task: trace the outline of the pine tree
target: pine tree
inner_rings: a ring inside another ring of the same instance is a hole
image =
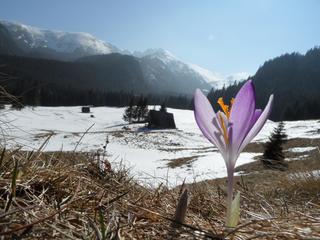
[[[129,105],[125,110],[123,117],[123,120],[129,122],[127,123],[132,123],[132,120],[134,116],[134,99],[132,98],[131,97]]]
[[[265,146],[265,150],[263,155],[262,162],[263,163],[265,167],[273,168],[283,170],[287,167],[287,163],[285,162],[285,158],[282,145],[287,141],[287,135],[286,135],[283,122],[280,122],[276,128],[274,130],[269,138],[269,140],[266,144]]]
[[[145,122],[147,120],[149,111],[148,108],[148,99],[146,98],[144,98],[142,102],[142,104],[140,108],[140,113],[139,111],[141,118],[141,120]]]
[[[133,119],[138,122],[145,122],[148,116],[148,111],[149,113],[148,106],[148,102],[147,98],[145,98],[141,95],[138,101],[137,106],[136,105],[133,109]]]
[[[140,122],[141,120],[141,110],[143,106],[143,103],[144,99],[142,95],[141,95],[138,101],[136,106],[134,107],[133,114],[133,118],[136,120],[134,121]]]

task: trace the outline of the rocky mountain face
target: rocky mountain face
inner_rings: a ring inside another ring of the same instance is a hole
[[[0,54],[17,55],[22,55],[23,53],[23,52],[16,44],[12,39],[10,33],[6,27],[0,24]]]

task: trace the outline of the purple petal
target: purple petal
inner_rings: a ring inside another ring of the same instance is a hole
[[[216,113],[212,121],[212,123],[217,130],[217,131],[214,132],[214,135],[217,140],[218,144],[222,147],[220,148],[219,146],[219,149],[223,156],[225,155],[225,150],[227,149],[227,145],[225,143],[224,137],[222,133],[223,133],[223,130],[221,124],[220,118],[218,119],[219,115],[218,117],[219,112],[217,113]],[[224,125],[227,126],[227,125],[228,124]],[[216,145],[215,142],[214,144]]]
[[[232,131],[232,138],[233,142],[232,147],[232,153],[235,154],[238,152],[239,147],[243,141],[250,129],[251,125],[251,121],[253,118],[255,110],[255,91],[254,86],[251,80],[248,80],[243,86],[238,93],[235,98],[234,103],[231,109],[230,117],[230,121],[233,125],[232,126],[233,130]]]
[[[238,152],[240,153],[249,142],[258,134],[264,125],[267,120],[268,116],[269,117],[272,107],[273,99],[273,95],[271,95],[267,104],[265,108],[261,114],[260,115],[260,116],[251,129],[242,143],[240,147]]]
[[[256,109],[253,116],[251,120],[250,129],[251,129],[259,118],[262,112],[262,110],[260,109]]]
[[[216,119],[216,115],[210,103],[205,95],[198,89],[197,89],[194,95],[194,111],[195,119],[201,131],[205,137],[219,149],[222,154],[224,154],[225,150],[225,146],[219,135],[221,135],[219,130],[214,126],[213,121],[215,117]]]

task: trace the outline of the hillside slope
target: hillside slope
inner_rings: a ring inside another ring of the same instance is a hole
[[[295,53],[283,55],[267,61],[259,68],[257,72],[252,78],[256,88],[257,103],[258,107],[264,107],[267,102],[270,95],[274,93],[274,104],[270,119],[277,120],[293,120],[316,119],[320,119],[320,48],[315,48],[308,51],[304,54]],[[243,83],[231,86],[223,90],[211,91],[208,96],[215,109],[218,109],[216,102],[219,97],[223,96],[227,99],[233,97],[240,88]]]

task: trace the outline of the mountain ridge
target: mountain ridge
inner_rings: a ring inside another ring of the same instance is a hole
[[[80,54],[82,50],[83,56],[99,54],[106,54],[118,52],[121,52],[121,50],[111,44],[96,38],[92,35],[88,33],[80,32],[68,32],[52,30],[42,29],[24,24],[0,20],[0,24],[1,24],[7,28],[16,44],[23,50],[27,52],[31,50],[38,49],[51,49],[58,52],[67,53],[76,53]]]
[[[143,65],[147,64],[145,59],[152,59],[147,67],[143,66],[144,72],[144,76],[152,83],[156,79],[164,79],[154,73],[159,72],[159,66],[156,67],[154,59],[158,59],[167,65],[173,64],[176,68],[175,69],[171,66],[164,66],[169,72],[165,75],[171,78],[166,81],[174,81],[182,78],[194,79],[195,82],[190,89],[194,86],[200,87],[205,91],[209,91],[211,87],[220,88],[231,83],[224,75],[214,73],[209,70],[202,68],[203,70],[199,72],[199,68],[194,68],[198,65],[186,63],[176,57],[168,51],[160,48],[148,49],[143,52],[130,52],[119,48],[109,43],[99,39],[88,33],[80,32],[67,32],[43,29],[19,23],[0,20],[0,25],[6,28],[10,34],[14,44],[19,47],[20,55],[37,58],[52,59],[64,61],[73,61],[79,58],[95,55],[118,53],[126,55],[131,55],[140,59]],[[151,65],[156,68],[149,72]],[[169,83],[161,83],[163,86]],[[190,79],[188,83],[193,82]],[[178,77],[179,71],[181,76]],[[218,79],[216,76],[220,76]]]

